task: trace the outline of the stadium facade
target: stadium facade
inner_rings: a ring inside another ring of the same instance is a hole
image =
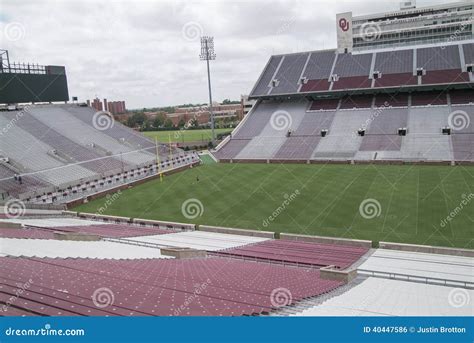
[[[448,41],[460,41],[474,39],[473,13],[474,3],[471,1],[467,1],[417,8],[415,1],[407,1],[400,4],[400,10],[396,11],[360,16],[352,16],[352,12],[337,14],[337,28],[338,48],[339,52],[373,49],[390,48],[418,44],[444,43]]]
[[[472,163],[474,159],[474,94],[473,89],[474,41],[472,35],[472,2],[418,9],[414,8],[372,16],[356,17],[346,14],[337,15],[338,49],[333,49],[271,56],[250,95],[257,103],[252,110],[230,136],[216,149],[215,156],[222,161],[300,162],[307,163],[322,161],[347,162],[432,163]],[[447,32],[426,24],[427,18],[451,17]],[[397,23],[396,28],[405,38],[392,40],[387,33],[392,22]],[[369,23],[375,23],[375,31],[364,32],[364,45],[359,42],[360,28]],[[427,30],[414,30],[410,36],[405,33],[421,25]],[[451,27],[460,32],[455,37]]]

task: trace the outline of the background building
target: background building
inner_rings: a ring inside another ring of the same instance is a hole
[[[125,101],[108,101],[104,97],[103,102],[98,98],[96,98],[92,100],[92,102],[89,100],[86,101],[87,105],[97,110],[98,111],[107,111],[113,114],[114,115],[124,114],[126,111]]]
[[[247,95],[241,95],[241,105],[242,117],[238,119],[241,119],[246,116],[255,104],[256,102],[257,101],[253,99],[249,99],[249,96]]]
[[[466,1],[440,5],[416,8],[416,1],[405,1],[400,4],[400,10],[396,11],[352,17],[352,12],[337,14],[337,40],[339,52],[347,52],[361,50],[412,45],[419,45],[453,41],[470,40],[474,38],[473,15],[474,1]]]

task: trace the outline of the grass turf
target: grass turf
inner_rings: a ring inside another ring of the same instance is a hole
[[[426,166],[322,165],[270,164],[208,164],[166,177],[162,181],[154,180],[122,192],[121,196],[106,208],[105,214],[123,216],[272,231],[420,244],[467,248],[473,248],[474,226],[474,199],[470,200],[474,189],[474,167]],[[183,215],[182,206],[187,199],[197,199],[204,206],[201,215],[194,219],[188,219]],[[83,212],[95,212],[104,205],[105,198],[101,198],[74,209]],[[369,210],[361,212],[360,206],[366,199],[375,206],[375,217]]]
[[[211,136],[212,134],[210,129],[205,129],[201,130],[186,130],[164,131],[153,131],[143,132],[145,136],[146,136],[154,140],[156,138],[161,142],[167,143],[171,138],[171,142],[183,143],[184,142],[207,142],[211,140]],[[231,132],[233,129],[215,129],[215,134]]]

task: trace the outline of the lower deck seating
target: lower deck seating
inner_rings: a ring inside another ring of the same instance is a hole
[[[232,139],[214,154],[221,159],[249,160],[251,159],[268,160],[364,160],[417,161],[474,161],[471,135],[474,135],[474,105],[448,104],[448,92],[437,93],[431,90],[430,92],[406,94],[387,94],[383,93],[375,95],[375,105],[371,108],[342,108],[334,110],[321,110],[325,107],[324,102],[308,100],[306,105],[299,103],[297,113],[289,108],[288,113],[295,118],[291,131],[280,131],[276,133],[269,129],[271,114],[261,119],[260,128],[254,136],[241,141]],[[349,104],[340,107],[361,106],[372,102],[373,96],[369,95],[364,99],[358,96]],[[470,91],[454,92],[453,98],[465,103]],[[242,131],[251,132],[244,126],[253,124],[256,119],[244,121]],[[443,135],[443,128],[448,126],[452,128],[451,135]],[[276,102],[274,109],[285,108],[280,102]],[[405,136],[400,135],[399,129],[408,129]],[[300,107],[308,108],[302,117]],[[462,121],[458,120],[457,116],[462,116]],[[331,100],[333,108],[336,102]],[[271,102],[267,100],[266,107]]]
[[[246,258],[252,258],[276,262],[294,263],[300,265],[307,265],[323,267],[333,265],[339,268],[344,269],[350,266],[365,254],[368,250],[367,248],[329,244],[322,244],[306,242],[286,240],[270,240],[259,243],[218,252],[218,254],[236,256]]]
[[[31,279],[34,283],[27,283],[30,287],[15,300],[15,305],[1,311],[0,315],[73,316],[231,316],[266,314],[282,306],[293,304],[305,299],[329,292],[342,285],[341,281],[327,280],[321,279],[319,271],[315,269],[299,268],[216,257],[179,260],[158,258],[150,259],[118,260],[29,258],[0,257],[0,271],[3,293],[0,293],[0,303],[8,300],[19,284],[25,284]],[[115,300],[100,308],[94,305],[94,295],[98,289],[104,290],[104,285],[108,288],[102,296],[107,295]],[[280,296],[288,297],[287,303],[280,303]],[[275,294],[275,290],[283,290],[284,294]],[[37,277],[40,269],[42,277]],[[193,296],[193,301],[189,301],[189,296]]]

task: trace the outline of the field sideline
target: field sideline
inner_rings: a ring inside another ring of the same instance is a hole
[[[202,129],[200,130],[183,130],[161,131],[149,131],[143,132],[144,135],[154,140],[155,138],[159,140],[158,141],[166,143],[171,139],[171,142],[175,143],[192,142],[207,142],[211,140],[212,133],[210,129]],[[215,129],[215,134],[231,132],[233,129]]]
[[[255,164],[207,164],[184,172],[165,177],[163,181],[155,180],[122,192],[121,196],[107,208],[104,214],[133,217],[273,231],[420,244],[467,248],[474,248],[474,167],[424,166],[339,165]],[[202,203],[201,215],[193,219],[185,217],[181,207],[189,199],[188,203]],[[104,203],[104,199],[98,199],[73,209],[82,212],[96,212]]]

